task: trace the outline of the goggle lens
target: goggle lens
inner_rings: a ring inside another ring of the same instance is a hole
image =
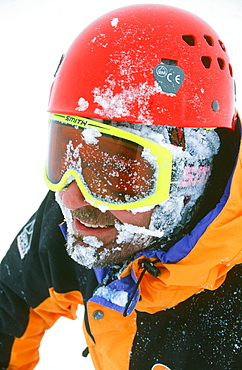
[[[155,183],[155,167],[143,157],[142,154],[144,148],[137,144],[128,140],[108,136],[104,134],[97,138],[94,138],[95,144],[87,142],[82,134],[83,129],[76,129],[71,126],[55,123],[52,126],[50,155],[47,170],[48,179],[55,184],[59,183],[68,169],[75,169],[88,189],[89,189],[93,196],[103,200],[117,203],[124,202],[136,201],[149,195],[154,191]]]
[[[69,124],[64,120],[50,119],[50,142],[49,155],[46,170],[46,175],[48,186],[55,191],[65,187],[69,177],[73,175],[87,200],[93,198],[105,204],[119,205],[130,204],[145,199],[149,198],[155,194],[157,189],[157,181],[162,175],[160,168],[161,159],[165,163],[163,177],[162,181],[164,190],[161,201],[167,198],[169,194],[170,181],[172,162],[172,158],[169,151],[143,138],[125,131],[104,124],[100,124],[91,120],[87,120],[87,125],[77,125]],[[160,160],[157,161],[157,157],[154,153],[158,147],[164,154],[159,154]],[[151,154],[147,143],[151,143],[156,147]]]

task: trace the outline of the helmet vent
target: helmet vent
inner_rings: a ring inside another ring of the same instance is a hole
[[[218,40],[219,43],[223,51],[226,52],[226,50],[225,46],[221,40]]]
[[[203,56],[202,55],[201,60],[205,68],[210,68],[211,64],[211,58],[207,56]]]
[[[232,78],[233,76],[233,70],[231,64],[229,64],[229,71]]]
[[[224,70],[225,66],[225,61],[221,58],[217,58],[218,63],[221,70]]]
[[[212,46],[214,45],[214,42],[212,37],[208,35],[204,35],[204,38],[209,45]]]
[[[196,40],[194,36],[192,35],[183,35],[182,38],[189,46],[194,46],[196,44]]]
[[[177,65],[177,61],[176,60],[166,59],[162,59],[162,63],[166,64],[167,65],[172,65],[176,66]]]

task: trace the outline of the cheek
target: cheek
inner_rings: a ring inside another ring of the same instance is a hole
[[[148,228],[150,223],[150,219],[153,212],[153,210],[148,210],[150,211],[142,212],[141,214],[141,212],[134,214],[130,211],[110,211],[117,219],[123,223],[126,223],[142,227]]]

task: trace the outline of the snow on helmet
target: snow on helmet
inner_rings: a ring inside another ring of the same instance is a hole
[[[57,72],[50,96],[49,111],[55,113],[61,113],[88,117],[147,124],[183,127],[221,127],[232,128],[235,114],[234,101],[234,85],[232,68],[224,44],[210,26],[198,17],[184,10],[159,4],[153,5],[144,4],[125,7],[112,11],[96,20],[80,33],[65,55]]]

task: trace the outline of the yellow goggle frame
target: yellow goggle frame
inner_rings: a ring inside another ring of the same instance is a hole
[[[108,137],[108,140],[115,139],[122,139],[126,140],[135,146],[138,146],[148,150],[152,156],[152,160],[155,161],[156,166],[155,185],[152,193],[140,199],[132,201],[121,201],[118,198],[117,202],[106,199],[102,199],[94,194],[89,188],[86,180],[82,179],[81,171],[75,168],[61,169],[55,179],[51,174],[59,164],[57,162],[63,160],[60,155],[60,151],[64,156],[64,148],[63,151],[58,150],[63,143],[63,138],[69,140],[69,138],[64,138],[65,133],[50,139],[50,151],[45,170],[45,181],[50,190],[55,191],[60,191],[66,188],[71,179],[75,180],[86,201],[93,206],[103,210],[125,210],[152,206],[160,203],[168,199],[170,191],[172,167],[172,154],[169,150],[154,142],[119,128],[115,127],[89,119],[77,116],[73,116],[62,114],[58,114],[50,113],[50,123],[54,125],[56,123],[62,126],[63,130],[67,130],[71,127],[72,131],[76,129],[97,129],[101,136]],[[52,143],[55,139],[55,144]]]

